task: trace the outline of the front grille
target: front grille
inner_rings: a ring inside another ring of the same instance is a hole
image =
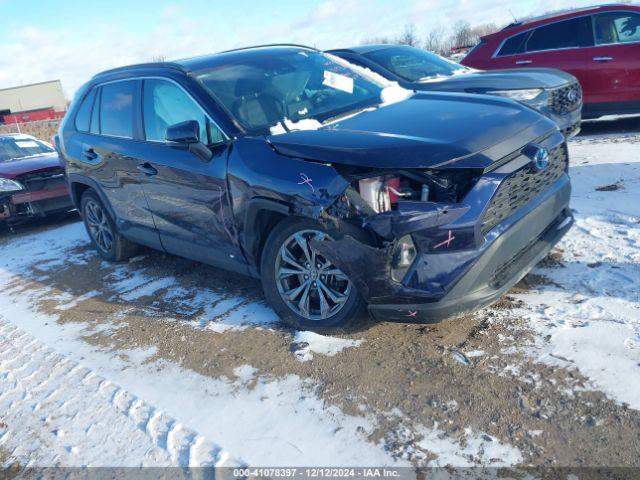
[[[482,234],[486,234],[490,230],[552,185],[556,181],[560,178],[567,168],[568,158],[566,144],[563,143],[549,152],[549,165],[544,170],[535,171],[528,165],[513,173],[500,184],[489,205],[482,220],[481,229]]]
[[[17,180],[24,186],[27,192],[34,192],[47,189],[53,189],[65,185],[64,171],[61,167],[56,169],[37,173],[28,174],[20,176]]]
[[[563,114],[573,111],[581,105],[582,101],[582,90],[578,82],[575,82],[567,86],[561,87],[551,91],[550,104],[550,108],[554,113]]]

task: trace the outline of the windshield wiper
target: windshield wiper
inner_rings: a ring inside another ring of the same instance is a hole
[[[325,125],[329,123],[333,123],[341,120],[358,114],[366,111],[370,111],[374,110],[379,107],[377,106],[360,107],[328,118],[323,121],[321,125]]]

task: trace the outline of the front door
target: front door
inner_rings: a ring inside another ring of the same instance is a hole
[[[229,143],[225,141],[224,135],[208,117],[201,108],[182,87],[172,81],[163,79],[145,79],[143,83],[142,104],[145,146],[138,154],[138,168],[146,177],[143,187],[164,249],[171,253],[207,263],[226,266],[245,262],[238,243],[229,200],[226,177]],[[200,140],[211,147],[214,156],[206,162],[185,148],[165,142],[167,126],[189,120],[197,120],[200,125]]]
[[[590,103],[606,104],[625,103],[635,103],[635,109],[640,108],[640,13],[619,11],[598,14],[593,16],[593,25],[595,41],[595,46],[588,50]],[[624,111],[624,104],[612,110]]]

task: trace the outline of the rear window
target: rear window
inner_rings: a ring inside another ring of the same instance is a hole
[[[574,48],[580,46],[580,18],[568,20],[554,23],[537,28],[534,30],[526,43],[526,51],[530,52],[568,48]]]
[[[365,56],[402,78],[412,82],[439,77],[449,77],[457,73],[465,70],[465,67],[424,50],[408,46],[397,46],[366,53]]]
[[[119,137],[129,138],[133,138],[133,101],[135,89],[135,81],[121,81],[113,83],[106,84],[101,87],[100,117],[100,129],[102,134]]]
[[[514,55],[515,54],[522,53],[526,37],[531,33],[527,31],[507,39],[502,46],[498,52],[498,56]]]
[[[85,97],[82,102],[79,108],[75,118],[75,125],[77,130],[83,132],[88,132],[90,128],[91,113],[95,98],[96,93],[96,89],[94,87]]]

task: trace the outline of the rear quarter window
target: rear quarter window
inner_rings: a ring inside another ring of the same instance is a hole
[[[91,114],[95,99],[96,93],[96,88],[92,88],[90,92],[85,96],[80,105],[77,112],[75,119],[75,126],[78,131],[83,132],[89,132],[90,126]]]
[[[523,52],[525,41],[528,36],[531,32],[529,31],[524,32],[509,38],[503,43],[497,55],[498,56],[502,56],[518,54]]]

